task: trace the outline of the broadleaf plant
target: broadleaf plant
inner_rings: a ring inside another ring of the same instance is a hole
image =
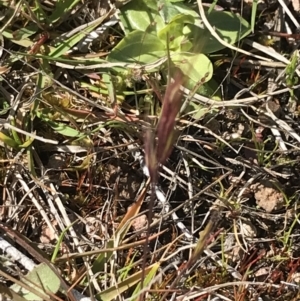
[[[123,62],[143,64],[150,64],[156,62],[161,58],[166,57],[169,52],[172,63],[184,73],[186,88],[192,90],[196,83],[201,81],[201,85],[196,92],[209,97],[214,95],[214,99],[220,99],[213,89],[217,86],[212,78],[213,72],[213,68],[208,55],[224,48],[203,25],[199,14],[187,5],[179,1],[163,0],[158,1],[152,0],[132,0],[120,9],[121,25],[125,33],[124,37],[118,45],[113,49],[107,59],[112,62]],[[213,10],[207,14],[207,19],[220,37],[228,43],[233,44],[240,40],[251,32],[251,27],[247,21],[233,13],[229,12]],[[168,65],[164,64],[159,66],[162,73],[167,76]],[[151,71],[157,71],[157,67]],[[200,110],[203,108],[197,104]]]

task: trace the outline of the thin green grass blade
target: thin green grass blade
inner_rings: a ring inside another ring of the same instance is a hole
[[[120,282],[115,286],[113,286],[103,291],[97,295],[96,296],[97,300],[105,301],[109,301],[113,300],[119,296],[125,291],[129,289],[128,288],[132,287],[141,280],[142,275],[143,271],[139,271],[126,279],[126,280]],[[159,267],[159,263],[156,263],[148,267],[146,267],[144,272],[146,276],[147,275],[151,272],[152,273],[158,269]]]
[[[16,149],[19,147],[19,144],[14,140],[8,136],[1,132],[0,133],[0,141],[1,141],[5,144]]]
[[[54,263],[55,263],[55,261],[59,252],[59,250],[60,250],[63,239],[66,233],[77,221],[74,221],[71,225],[64,229],[61,233],[58,240],[53,253],[51,258],[51,262]]]
[[[217,3],[217,0],[214,0],[210,5],[210,6],[208,10],[208,14],[210,14],[214,9]]]
[[[33,177],[37,178],[37,175],[35,170],[34,163],[33,152],[32,147],[28,147],[27,151],[28,163],[28,168],[30,172]]]
[[[159,262],[158,262],[153,265],[151,270],[147,273],[145,278],[143,282],[143,287],[147,287],[151,282],[155,276],[157,272],[157,271],[160,266]],[[141,283],[138,283],[138,284],[135,289],[132,295],[134,296],[138,296],[141,290],[142,290]],[[132,300],[138,301],[139,299],[139,297],[134,297],[129,300],[134,301]]]
[[[55,23],[66,16],[80,1],[81,0],[58,0],[60,1],[56,1],[55,8],[51,16],[47,18],[47,21],[49,25],[53,23]]]
[[[252,4],[251,17],[251,30],[253,34],[254,32],[255,23],[257,11],[258,0],[253,0]]]
[[[135,252],[132,257],[129,263],[120,270],[117,272],[120,272],[119,280],[121,281],[125,280],[129,275],[130,270],[131,272],[133,265],[134,267],[134,260],[138,252]]]
[[[35,15],[37,19],[41,24],[45,22],[46,21],[47,23],[47,19],[48,19],[46,14],[42,7],[40,2],[38,1],[40,0],[35,0],[34,3],[35,1],[36,8],[34,10]]]

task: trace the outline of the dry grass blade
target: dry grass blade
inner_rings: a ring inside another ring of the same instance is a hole
[[[211,215],[210,219],[204,230],[200,232],[200,237],[194,249],[193,253],[191,257],[179,274],[172,283],[169,288],[169,291],[164,294],[160,300],[161,301],[165,300],[165,299],[169,293],[173,290],[181,279],[185,272],[189,270],[192,266],[194,264],[199,260],[208,242],[210,235],[212,235],[212,232],[217,225],[220,218],[220,217],[219,213],[215,210],[214,210]]]
[[[107,249],[114,248],[114,252],[116,247],[120,246],[125,236],[128,232],[131,225],[134,219],[138,214],[143,202],[150,183],[150,179],[148,179],[147,183],[139,195],[136,202],[131,206],[126,214],[120,223],[113,237],[107,244]],[[113,251],[109,251],[105,253],[98,256],[93,264],[93,272],[96,273],[104,269],[104,264],[109,260],[113,253]]]
[[[163,99],[163,104],[161,113],[157,124],[155,137],[151,132],[146,132],[145,143],[145,160],[153,183],[156,183],[157,179],[158,166],[165,163],[172,151],[176,137],[176,132],[175,128],[176,122],[176,118],[180,110],[182,103],[182,96],[180,92],[180,88],[182,84],[183,78],[183,73],[178,72],[175,76],[173,81],[168,85]]]
[[[114,248],[108,249],[104,249],[98,250],[82,253],[75,253],[61,256],[61,257],[55,259],[55,262],[60,262],[69,260],[75,258],[80,258],[95,255],[102,253],[112,252],[117,251],[124,250],[140,246],[145,243],[146,243],[146,239],[144,239],[136,242],[127,244],[123,244],[120,246]],[[150,242],[153,240],[158,239],[156,238],[167,231],[165,230],[153,235],[149,237],[148,241]]]
[[[159,119],[156,131],[157,139],[158,139],[157,144],[156,152],[157,160],[159,164],[164,164],[167,159],[171,153],[176,137],[175,124],[176,126],[176,118],[180,110],[182,103],[182,96],[180,92],[180,88],[182,84],[183,78],[183,73],[177,73],[174,77],[174,81],[168,85],[165,94],[163,101],[162,111]]]

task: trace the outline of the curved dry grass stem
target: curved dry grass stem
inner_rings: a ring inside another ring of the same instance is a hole
[[[228,100],[222,101],[217,101],[201,95],[200,94],[196,94],[194,95],[192,100],[195,100],[202,104],[206,104],[211,106],[213,108],[231,107],[238,106],[236,107],[244,106],[248,106],[271,96],[275,96],[290,91],[290,89],[296,89],[300,88],[300,84],[294,86],[290,88],[285,88],[274,91],[269,93],[265,93],[255,96],[239,99]],[[182,86],[181,89],[183,91],[185,95],[189,95],[190,91],[190,90]]]
[[[205,26],[209,31],[212,36],[226,48],[228,48],[251,57],[254,57],[261,60],[268,60],[267,58],[259,56],[230,44],[222,39],[217,33],[211,25],[208,20],[205,14],[204,7],[202,1],[203,0],[197,0],[199,11],[201,18]]]

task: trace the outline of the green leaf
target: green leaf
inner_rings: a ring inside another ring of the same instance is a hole
[[[127,4],[120,9],[120,19],[124,29],[125,33],[127,34],[135,30],[138,30],[152,32],[158,32],[176,16],[182,14],[191,16],[196,19],[195,24],[200,25],[200,18],[198,14],[191,8],[186,5],[180,0],[159,0],[161,1],[153,0],[132,0]]]
[[[38,27],[35,23],[29,23],[28,26],[27,26],[23,28],[23,27],[13,32],[13,37],[17,40],[21,40],[29,37],[33,35],[37,32],[39,28]]]
[[[162,18],[166,24],[170,22],[170,20],[174,17],[179,13],[177,8],[176,5],[175,5],[168,0],[161,0],[157,1],[159,8],[159,13]]]
[[[217,101],[221,101],[221,94],[219,84],[214,78],[211,78],[210,80],[199,87],[196,93],[210,98]]]
[[[158,2],[157,0],[160,15],[166,24],[170,22],[174,17],[180,14],[188,15],[193,17],[195,18],[199,18],[199,16],[194,10],[183,3],[178,3],[183,1],[165,0],[159,0]]]
[[[169,49],[175,51],[188,51],[191,49],[192,45],[187,39],[185,32],[187,27],[184,25],[189,24],[194,24],[195,20],[192,16],[183,14],[178,14],[161,30],[157,33],[158,38],[165,44],[169,43]],[[187,41],[184,43],[182,42]],[[189,31],[186,32],[189,33]]]
[[[29,137],[25,142],[19,145],[20,148],[26,148],[30,146],[32,144],[35,139],[31,137]]]
[[[47,296],[46,292],[50,292],[54,294],[59,290],[60,285],[60,281],[59,279],[47,264],[43,263],[37,266],[24,277],[21,280],[22,282],[31,287],[42,295]],[[34,300],[36,301],[45,299],[38,296],[24,288],[14,283],[11,287],[12,289],[27,300]]]
[[[10,42],[11,42],[26,48],[27,47],[31,47],[34,43],[30,40],[28,38],[24,38],[20,40],[19,38],[15,38],[12,31],[10,30],[6,30],[2,32],[2,33],[4,37],[10,40]]]
[[[233,13],[229,12],[221,11],[212,11],[207,17],[208,21],[215,30],[218,35],[225,41],[230,44],[233,44],[240,40],[251,32],[251,28],[248,22],[242,18]],[[224,46],[215,39],[207,29],[202,28],[192,25],[188,25],[194,33],[194,45],[193,52],[197,53],[201,52],[206,54],[215,52],[224,48]]]
[[[212,99],[217,101],[221,101],[221,94],[220,92],[219,85],[213,78],[208,81],[208,82],[204,83],[197,89],[196,93]],[[212,111],[211,110],[208,106],[200,104],[197,102],[191,101],[187,106],[184,111],[184,113],[187,113],[194,112],[192,116],[195,119],[199,119],[201,118],[208,113]],[[188,89],[193,90],[193,86],[189,85],[189,83],[185,84],[185,85]]]
[[[120,19],[122,24],[124,28],[125,33],[127,34],[135,30],[146,31],[151,32],[151,31],[155,32],[163,28],[165,24],[159,14],[157,6],[157,0],[132,0],[127,4],[120,9],[121,13],[120,14]]]
[[[12,132],[12,136],[14,140],[18,145],[22,144],[22,142],[18,133],[19,132],[17,132],[14,130],[10,131]],[[11,125],[16,126],[16,122],[14,118],[12,118],[11,123]]]
[[[4,142],[7,145],[14,148],[18,148],[19,144],[14,140],[8,136],[6,135],[2,132],[0,132],[0,141]]]
[[[208,57],[203,54],[192,54],[184,53],[182,54],[173,54],[171,58],[172,62],[174,65],[171,70],[172,75],[176,74],[176,69],[178,68],[184,73],[185,77],[184,86],[192,92],[199,86],[199,88],[194,92],[203,95],[207,97],[211,97],[215,92],[218,88],[217,83],[212,79],[213,71],[213,66],[211,62]],[[193,115],[193,118],[198,119],[203,115],[207,113],[210,109],[195,102],[191,101],[187,106],[183,112],[188,113],[196,111]],[[216,100],[220,99],[216,96]]]
[[[42,109],[44,110],[36,111],[36,116],[46,122],[53,130],[62,135],[69,137],[78,137],[82,136],[82,133],[81,132],[77,130],[72,128],[66,124],[64,123],[57,122],[50,119],[52,117],[48,115],[52,113],[50,113],[50,110],[46,109]]]
[[[108,60],[112,62],[115,61],[131,63],[139,63],[143,64],[152,63],[166,55],[165,46],[156,35],[137,30],[136,30],[127,35],[123,39],[111,52],[108,57]]]
[[[79,131],[70,127],[63,123],[53,122],[54,121],[49,121],[47,122],[50,127],[52,127],[53,130],[62,135],[69,137],[78,137],[82,135],[83,134]]]
[[[211,79],[213,72],[213,66],[211,62],[208,57],[203,54],[198,54],[182,53],[184,54],[172,55],[171,59],[175,66],[181,69],[181,70],[188,78],[194,82],[194,85],[201,80],[204,83]]]

